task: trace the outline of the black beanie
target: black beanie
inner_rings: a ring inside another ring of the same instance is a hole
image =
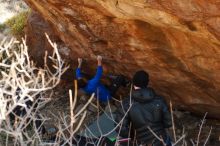
[[[149,81],[149,77],[148,73],[143,70],[139,70],[141,71],[137,71],[133,77],[133,85],[141,88],[147,87]]]

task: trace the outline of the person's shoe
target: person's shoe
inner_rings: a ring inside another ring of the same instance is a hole
[[[123,75],[118,75],[118,77],[117,75],[113,81],[113,83],[119,86],[121,86],[126,87],[130,85],[130,80],[126,77]]]

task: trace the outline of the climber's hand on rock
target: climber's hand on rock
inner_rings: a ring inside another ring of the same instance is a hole
[[[82,62],[82,58],[78,58],[78,68],[81,68]]]
[[[100,66],[102,65],[102,56],[99,55],[97,56],[98,66]]]

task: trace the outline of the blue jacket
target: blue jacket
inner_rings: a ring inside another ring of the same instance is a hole
[[[96,75],[90,80],[88,80],[87,85],[82,89],[88,94],[96,93],[95,94],[95,96],[100,100],[98,101],[104,102],[108,101],[111,97],[109,90],[102,84],[101,84],[100,80],[102,76],[103,70],[102,66],[98,66],[97,68]],[[76,77],[77,79],[82,78],[82,76],[80,68],[77,68],[76,71]]]

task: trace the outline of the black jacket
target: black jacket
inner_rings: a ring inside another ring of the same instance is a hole
[[[122,127],[117,129],[121,137],[130,137],[134,138],[134,134],[136,138],[138,142],[138,143],[147,144],[151,143],[154,138],[155,140],[155,137],[149,129],[149,128],[153,131],[159,136],[165,136],[165,128],[169,128],[172,124],[171,120],[171,116],[167,106],[163,98],[156,95],[152,88],[146,88],[142,89],[134,90],[131,97],[124,100],[122,103],[123,108],[119,110],[116,114],[116,121],[120,122],[119,121],[124,117],[124,119],[122,123]],[[129,136],[129,127],[131,123],[131,132]],[[127,110],[129,110],[127,115],[125,117],[125,114]]]

